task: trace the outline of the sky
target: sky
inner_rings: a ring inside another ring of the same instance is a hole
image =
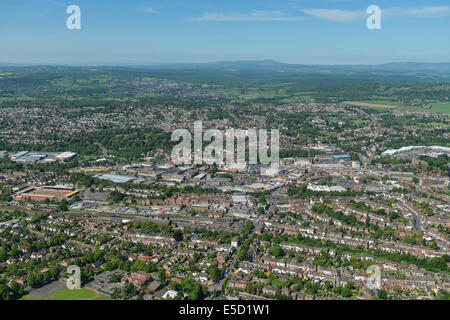
[[[103,64],[130,65],[175,62],[202,62],[273,59],[281,62],[305,64],[375,64],[410,61],[423,62],[450,62],[450,0],[444,0],[230,0],[4,0],[0,0],[0,63],[61,64],[71,65],[88,64]],[[368,30],[366,21],[369,16],[366,11],[371,4],[381,7],[381,30]],[[70,15],[66,11],[70,5],[77,5],[81,12],[81,30],[69,30],[65,24]]]

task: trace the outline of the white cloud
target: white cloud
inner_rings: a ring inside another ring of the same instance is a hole
[[[450,16],[450,6],[432,6],[434,7],[410,8],[381,8],[382,17],[414,17],[435,18]],[[367,17],[365,10],[356,10],[354,11],[350,10],[328,9],[305,9],[301,11],[306,14],[320,19],[338,22],[349,22]]]
[[[386,16],[393,16],[391,17],[399,16],[422,17],[444,17],[450,15],[450,6],[431,6],[433,7],[411,8],[394,8],[382,9],[382,13]]]
[[[151,13],[152,14],[157,13],[157,11],[150,7],[145,7],[147,8],[143,8],[142,11],[147,13]]]
[[[365,17],[365,11],[353,11],[334,9],[306,9],[302,10],[305,14],[313,16],[317,18],[331,21],[342,22],[350,22],[354,20],[360,19]]]
[[[58,1],[48,0],[45,1],[47,2],[54,5],[61,7],[68,7],[66,6],[62,3]]]
[[[290,21],[299,20],[302,18],[296,17],[291,17],[285,16],[282,12],[278,11],[270,11],[254,10],[249,13],[245,14],[237,13],[231,13],[227,14],[219,13],[205,13],[201,16],[196,18],[192,18],[189,20],[198,22],[209,21],[271,21]]]

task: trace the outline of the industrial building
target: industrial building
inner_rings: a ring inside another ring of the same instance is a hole
[[[64,161],[69,160],[73,158],[78,154],[70,152],[39,152],[21,151],[14,154],[10,157],[12,161],[24,163],[46,163],[60,161]]]

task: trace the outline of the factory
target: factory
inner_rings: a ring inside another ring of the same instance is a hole
[[[392,149],[385,151],[380,155],[388,157],[407,158],[411,158],[416,157],[423,155],[425,156],[436,157],[442,154],[446,154],[450,156],[450,148],[446,147],[438,146],[406,146],[408,147],[403,147],[399,149]]]
[[[145,182],[145,179],[140,179],[132,176],[128,176],[108,173],[109,174],[100,174],[94,175],[94,177],[100,179],[110,181],[116,183],[140,183]]]
[[[39,152],[21,151],[11,155],[10,158],[13,161],[23,163],[31,163],[29,164],[38,163],[50,163],[58,161],[60,162],[69,160],[74,158],[78,154],[70,152]]]

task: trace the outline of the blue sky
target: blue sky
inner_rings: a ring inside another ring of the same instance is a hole
[[[0,0],[0,63],[112,64],[139,64],[163,62],[204,62],[230,60],[249,60],[274,59],[282,62],[312,64],[374,64],[399,61],[450,62],[450,0],[369,0],[265,0],[70,0]],[[382,11],[382,30],[368,30],[366,26],[366,10],[369,5],[378,5]],[[68,30],[66,26],[67,15],[66,8],[73,3],[81,8],[81,30]]]

